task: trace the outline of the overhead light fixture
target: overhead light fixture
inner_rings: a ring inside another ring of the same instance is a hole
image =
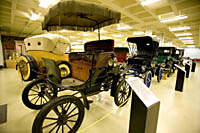
[[[164,19],[159,20],[161,21],[159,22],[164,23],[175,21],[185,19],[189,17],[183,15],[179,15],[177,16]]]
[[[47,8],[48,6],[57,4],[60,0],[39,0],[40,4],[38,5],[43,8]]]
[[[69,37],[72,39],[76,38],[77,37],[71,36]]]
[[[176,31],[187,30],[191,28],[188,26],[184,26],[182,27],[170,28],[168,29],[171,31]]]
[[[78,42],[72,42],[69,44],[74,45],[80,45],[82,43]]]
[[[110,37],[105,36],[101,36],[101,39],[108,39]]]
[[[59,31],[59,32],[63,33],[68,31],[65,29],[63,29]]]
[[[125,30],[133,28],[132,27],[128,25],[122,26],[121,27],[119,23],[117,26],[117,30]]]
[[[182,42],[185,44],[194,44],[194,40],[183,40]]]
[[[178,36],[188,36],[193,34],[191,33],[178,33],[174,35]]]
[[[40,14],[33,13],[31,10],[31,17],[30,15],[29,19],[34,21],[40,19]]]
[[[100,33],[103,33],[108,32],[106,30],[102,29],[100,29]],[[98,33],[98,30],[93,31],[97,33]]]
[[[194,45],[189,45],[186,47],[193,48],[196,46]]]
[[[151,35],[152,38],[156,38],[158,36],[156,35]]]
[[[133,32],[133,35],[145,35],[145,32],[140,31],[137,31]]]
[[[123,37],[123,35],[121,34],[114,34],[111,36],[116,37]]]
[[[194,40],[183,40],[181,41],[186,43],[187,42],[194,42]]]
[[[161,0],[144,0],[146,1],[142,1],[141,4],[143,6],[144,6],[155,3],[156,2],[157,2]]]
[[[182,42],[185,44],[194,44],[194,42]]]
[[[85,36],[89,36],[91,34],[83,32],[83,34],[81,35]]]
[[[178,39],[182,40],[193,39],[193,37],[181,37]]]

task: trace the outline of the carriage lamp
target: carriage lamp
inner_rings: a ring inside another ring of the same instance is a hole
[[[118,60],[116,59],[118,58],[114,57],[114,67],[118,66],[117,65]]]
[[[165,63],[161,63],[161,67],[165,67],[167,65]]]
[[[145,71],[146,68],[147,67],[143,66],[141,67],[142,71]]]
[[[117,66],[117,58],[115,57],[111,57],[108,61],[108,66],[110,67],[115,66],[113,67]]]
[[[110,66],[110,67],[114,65],[114,61],[113,58],[110,58],[108,61],[108,66]]]

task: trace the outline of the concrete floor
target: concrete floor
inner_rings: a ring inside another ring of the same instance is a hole
[[[163,80],[158,84],[155,77],[153,80],[150,88],[152,91],[161,101],[159,117],[157,129],[157,133],[200,133],[200,124],[199,120],[200,116],[200,89],[199,85],[200,79],[200,64],[198,64],[195,73],[191,73],[189,79],[185,79],[183,92],[178,92],[174,90],[175,86],[176,78],[176,73],[174,74],[166,80]],[[27,83],[22,82],[19,77],[15,69],[0,69],[0,105],[4,104],[8,104],[8,119],[7,123],[1,124],[0,127],[0,133],[30,133],[31,131],[33,121],[35,117],[38,112],[30,109],[23,105],[21,98],[21,96],[23,89]],[[90,97],[94,102],[92,103],[89,112],[87,109],[85,112],[85,116],[82,124],[79,130],[83,133],[128,133],[129,124],[130,108],[131,102],[129,101],[123,108],[118,108],[115,104],[113,98],[109,96],[109,92],[103,92],[103,93]],[[100,119],[106,115],[109,116],[95,124],[92,124]]]

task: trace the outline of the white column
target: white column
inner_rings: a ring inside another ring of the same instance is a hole
[[[2,45],[1,34],[0,36],[0,66],[4,66],[4,60],[3,53],[3,49]]]
[[[200,24],[199,26],[199,46],[200,44]]]
[[[159,37],[160,40],[159,45],[159,46],[163,46],[164,44],[164,33],[160,33],[158,37]]]
[[[152,36],[152,29],[147,29],[145,35],[148,36]]]
[[[172,46],[173,42],[172,44],[172,41],[169,41],[168,44],[168,46]]]

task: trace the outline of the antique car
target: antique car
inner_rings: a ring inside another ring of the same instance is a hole
[[[70,45],[69,41],[66,37],[56,34],[49,34],[51,33],[46,34],[38,35],[27,38],[24,40],[26,48],[27,54],[28,55],[23,55],[18,58],[16,68],[19,73],[20,74],[23,81],[30,81],[41,76],[41,75],[37,72],[42,73],[46,70],[45,69],[44,63],[41,57],[48,58],[55,60],[60,69],[62,79],[63,78],[70,77],[71,75],[71,67],[69,63],[68,64],[69,60],[68,54],[70,51]]]
[[[176,63],[177,65],[182,66],[183,66],[183,61],[184,49],[176,49],[175,55]]]
[[[163,69],[163,72],[167,74],[168,78],[175,70],[177,68],[173,65],[177,62],[175,62],[175,57],[174,59],[175,55],[176,49],[175,47],[159,47],[158,50],[158,55],[156,59],[156,64],[160,65]]]
[[[126,47],[115,47],[114,50],[117,60],[121,67],[121,69],[125,69],[128,58],[129,49]]]
[[[152,38],[148,36],[143,36],[145,37],[131,37],[127,39],[129,47],[132,57],[129,57],[128,60],[128,65],[133,67],[129,70],[129,74],[133,75],[140,78],[144,79],[144,83],[145,83],[147,87],[150,87],[152,76],[153,78],[155,74],[157,76],[157,80],[159,83],[162,78],[162,70],[160,66],[159,65],[155,66],[155,57],[157,53],[157,49],[159,44],[158,42],[152,40]]]
[[[58,68],[56,63],[54,60],[43,58],[46,68],[46,73],[43,74],[47,77],[34,80],[27,85],[24,90],[22,94],[22,100],[25,105],[29,108],[34,109],[41,109],[37,115],[34,121],[32,128],[33,133],[45,132],[49,132],[61,130],[65,130],[67,132],[76,132],[80,126],[83,120],[84,116],[84,107],[89,110],[89,104],[92,102],[87,99],[88,96],[96,94],[105,91],[111,90],[110,94],[114,99],[115,104],[120,107],[126,104],[129,98],[131,93],[131,89],[129,85],[125,82],[126,74],[120,72],[120,66],[117,64],[115,55],[113,51],[114,45],[114,40],[100,40],[96,41],[89,42],[85,44],[85,52],[78,52],[69,54],[69,62],[73,63],[72,68],[72,75],[76,78],[81,78],[75,74],[83,75],[88,78],[83,84],[79,85],[61,85],[60,69]],[[58,97],[59,93],[62,93],[63,91],[67,91],[67,95],[62,96]],[[82,66],[83,68],[77,71],[77,66]]]

